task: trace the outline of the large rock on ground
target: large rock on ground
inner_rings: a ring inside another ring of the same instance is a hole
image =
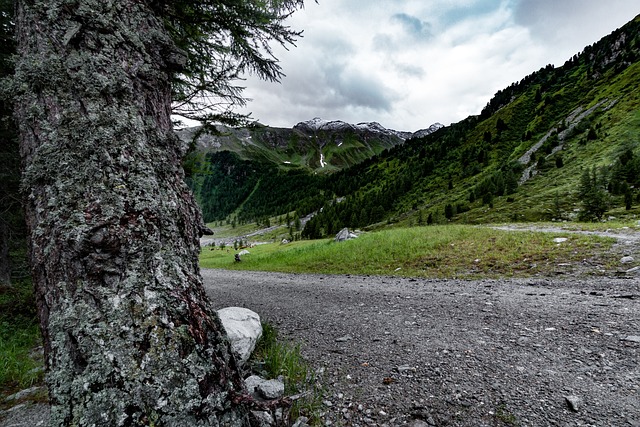
[[[353,239],[358,237],[357,235],[351,232],[350,232],[348,228],[343,228],[341,231],[336,234],[335,238],[335,242],[340,242]]]
[[[252,353],[258,340],[262,334],[262,328],[259,315],[251,310],[239,307],[228,307],[218,310],[217,312],[231,342],[231,347],[234,352],[239,363],[243,365],[248,360]]]

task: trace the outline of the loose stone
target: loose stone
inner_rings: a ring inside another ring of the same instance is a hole
[[[577,412],[579,411],[582,403],[582,399],[580,397],[574,396],[565,396],[565,399],[569,407],[572,411]]]

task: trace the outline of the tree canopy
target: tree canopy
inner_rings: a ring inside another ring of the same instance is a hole
[[[206,125],[217,123],[237,124],[243,117],[234,112],[232,108],[244,105],[246,100],[242,95],[243,87],[238,85],[245,73],[253,73],[265,80],[278,81],[284,75],[277,59],[273,54],[270,43],[275,42],[284,46],[293,45],[302,32],[287,27],[285,20],[297,9],[303,6],[303,0],[185,0],[173,1],[166,0],[156,2],[155,9],[164,20],[165,25],[178,49],[184,54],[183,67],[174,77],[173,84],[174,113],[182,117],[201,121]]]

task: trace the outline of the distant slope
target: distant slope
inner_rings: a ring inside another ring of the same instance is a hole
[[[438,129],[443,126],[437,123],[415,133],[405,132],[388,129],[376,122],[362,123],[355,125],[340,121],[328,121],[317,118],[299,123],[292,128],[277,128],[256,124],[250,127],[237,129],[224,126],[217,126],[217,134],[197,134],[200,128],[187,128],[177,132],[185,140],[190,140],[196,136],[198,150],[205,152],[229,151],[237,154],[240,159],[271,163],[285,169],[301,167],[314,172],[331,172],[352,166],[381,152],[403,143],[407,139],[415,135],[425,135]]]
[[[328,205],[308,224],[304,234],[309,237],[330,234],[344,226],[361,227],[377,223],[423,224],[448,221],[481,222],[493,221],[574,219],[584,207],[578,191],[584,173],[596,167],[597,182],[592,187],[604,190],[609,207],[607,215],[637,214],[640,180],[640,63],[640,17],[571,58],[561,67],[547,66],[496,94],[481,113],[421,138],[414,138],[376,157],[333,176],[329,188],[344,202]],[[631,210],[625,210],[625,199],[631,201]]]
[[[313,119],[286,130],[264,127],[229,137],[229,141],[215,140],[207,147],[211,151],[229,150],[234,167],[210,159],[200,180],[210,179],[217,190],[204,190],[197,193],[203,206],[215,199],[232,199],[224,210],[218,207],[209,210],[208,220],[234,219],[244,221],[262,220],[296,210],[299,216],[318,211],[303,230],[304,237],[316,237],[333,234],[345,226],[354,228],[436,223],[452,221],[466,222],[561,220],[578,218],[591,208],[586,201],[595,194],[602,210],[595,217],[640,215],[640,16],[576,55],[559,68],[549,65],[496,93],[480,114],[443,128],[437,126],[425,135],[393,133],[381,137],[374,123],[362,127]],[[233,168],[242,168],[246,177],[237,176]],[[220,189],[230,179],[237,183]],[[211,178],[218,171],[227,177]],[[208,156],[221,155],[212,151]]]
[[[322,188],[326,180],[323,176],[355,165],[397,145],[416,135],[427,135],[443,126],[437,123],[415,133],[403,132],[387,129],[375,122],[352,125],[341,121],[326,121],[319,118],[299,123],[291,129],[255,125],[249,128],[236,129],[223,126],[217,127],[217,134],[202,133],[200,128],[189,128],[178,131],[179,136],[186,142],[196,141],[196,150],[200,155],[196,172],[191,178],[190,182],[204,213],[205,220],[211,222],[230,218],[234,213],[234,220],[239,222],[264,220],[270,216],[283,214],[294,210],[308,212],[321,206],[324,200]]]

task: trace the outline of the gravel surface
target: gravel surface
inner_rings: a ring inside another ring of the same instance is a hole
[[[595,268],[587,261],[555,278],[481,280],[475,281],[408,279],[381,277],[310,275],[212,270],[202,270],[207,290],[217,308],[242,305],[259,313],[263,319],[275,324],[283,335],[302,344],[303,355],[316,370],[324,390],[322,418],[325,425],[346,426],[640,426],[640,270],[632,267],[638,263],[623,264],[612,274],[634,277],[623,278],[589,277]],[[0,427],[47,426],[48,406],[26,402],[0,413]],[[639,257],[640,235],[628,231],[610,234],[619,241],[612,252]]]
[[[283,335],[301,343],[304,356],[317,370],[324,389],[323,420],[326,425],[401,425],[405,423],[420,426],[640,426],[640,282],[637,278],[617,279],[601,278],[560,280],[552,279],[486,280],[475,281],[407,279],[384,277],[313,275],[203,270],[207,289],[217,308],[242,305],[259,313],[263,319],[275,324]]]

